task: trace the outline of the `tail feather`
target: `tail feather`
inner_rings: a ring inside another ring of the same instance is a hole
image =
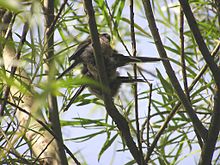
[[[116,53],[110,58],[112,58],[114,59],[111,61],[115,61],[116,65],[116,67],[120,67],[131,63],[148,62],[154,62],[168,60],[163,58],[149,57],[138,57],[126,56],[122,54]]]
[[[142,82],[146,82],[142,79],[140,79],[138,78],[136,79],[132,77],[120,76],[118,76],[117,79],[122,83],[131,83]]]
[[[168,60],[163,58],[149,57],[133,57],[136,58],[141,62],[152,62],[161,61]]]

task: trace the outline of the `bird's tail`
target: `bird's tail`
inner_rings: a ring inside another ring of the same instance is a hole
[[[148,57],[131,57],[134,58],[138,61],[135,62],[151,62],[164,61],[169,60],[164,58]]]
[[[114,58],[116,62],[116,66],[119,67],[132,63],[147,62],[154,62],[168,60],[168,59],[161,58],[151,57],[138,57],[126,56],[122,54],[116,54],[112,57]]]
[[[136,79],[132,77],[124,76],[118,76],[117,79],[118,80],[122,83],[131,83],[142,82],[146,82],[142,79],[138,78]]]

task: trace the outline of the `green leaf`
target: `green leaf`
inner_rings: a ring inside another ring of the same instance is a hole
[[[3,8],[13,11],[17,13],[17,12],[21,11],[22,7],[18,1],[16,0],[7,0],[9,1],[5,0],[0,0],[0,7]]]
[[[134,27],[147,37],[151,37],[151,35],[147,32],[140,26],[138,24],[134,23]],[[129,26],[131,22],[130,21],[130,20],[124,17],[120,18],[123,19],[121,20],[129,24]]]
[[[111,145],[115,140],[117,138],[118,134],[116,134],[116,135],[111,138],[112,139],[107,138],[102,148],[101,147],[101,152],[100,150],[98,157],[98,159],[99,161],[102,155]]]
[[[166,96],[169,100],[173,100],[174,96],[173,98],[175,92],[174,91],[172,86],[170,82],[168,82],[160,72],[157,68],[156,71],[157,69],[157,76],[160,80],[162,84],[164,91],[165,89],[166,95],[162,95],[162,96],[166,101]]]
[[[125,0],[120,0],[118,4],[117,2],[118,5],[117,10],[118,8],[116,15],[116,25],[118,25],[121,19],[122,12],[124,8],[125,4]]]
[[[83,142],[88,140],[92,138],[101,134],[106,133],[106,130],[104,130],[94,133],[83,136],[78,137],[74,138],[65,139],[65,141],[72,141]]]
[[[181,155],[181,154],[183,151],[183,145],[186,138],[186,136],[182,136],[181,134],[182,138],[180,141],[180,144],[179,142],[177,146],[176,144],[177,151],[173,160],[171,164],[173,165],[177,164],[177,161]]]
[[[106,25],[106,21],[108,26],[111,30],[112,28],[112,26],[111,19],[108,12],[107,7],[107,5],[104,0],[96,0],[96,2],[101,10],[102,13],[101,16],[104,16],[104,21],[100,22],[103,23]]]
[[[113,126],[108,124],[105,122],[101,122],[105,120],[103,119],[98,119],[94,120],[85,118],[73,118],[73,121],[71,121],[61,120],[61,125],[64,126],[71,126],[75,127],[79,126],[86,127],[98,126],[100,127],[102,126],[111,128]]]

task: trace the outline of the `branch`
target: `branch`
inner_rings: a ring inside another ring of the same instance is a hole
[[[188,89],[187,72],[185,59],[185,55],[184,48],[185,50],[184,43],[184,14],[182,8],[180,8],[180,26],[179,30],[180,36],[181,53],[181,57],[182,71],[183,80],[184,88],[185,93],[189,101],[190,102],[191,102],[190,98],[190,94]],[[197,137],[200,147],[202,148],[203,143],[201,138],[198,133],[196,129],[195,132],[195,133]]]
[[[214,59],[211,55],[207,47],[201,34],[196,21],[193,14],[191,9],[187,0],[179,0],[180,3],[182,8],[185,15],[190,28],[197,43],[200,51],[202,55],[209,67],[213,75],[215,82],[220,89],[220,70],[216,63],[215,63]]]
[[[121,115],[117,109],[114,104],[111,96],[110,93],[104,92],[103,93],[103,98],[105,106],[107,112],[112,118],[121,132],[123,137],[124,137],[126,144],[132,155],[138,164],[142,164],[141,163],[140,153],[131,135],[129,128],[128,123],[125,118]],[[107,87],[109,87],[107,75],[103,57],[101,53],[101,49],[97,27],[94,14],[94,11],[91,0],[84,0],[84,4],[86,11],[88,15],[88,19],[90,31],[90,35],[93,43],[94,52],[95,56],[95,60],[98,70],[98,72],[102,86]]]
[[[60,8],[58,13],[51,24],[50,24],[49,28],[48,28],[46,33],[50,34],[51,33],[54,31],[54,28],[58,20],[59,19],[62,12],[64,8],[67,3],[68,0],[64,0],[64,1]]]
[[[214,151],[215,151],[215,147],[220,129],[220,123],[219,125],[220,117],[220,70],[216,63],[215,63],[214,59],[209,52],[208,48],[207,47],[201,34],[196,21],[193,14],[188,2],[189,1],[183,0],[179,0],[191,30],[198,45],[199,49],[209,68],[213,75],[216,85],[216,91],[214,99],[214,107],[210,125],[208,132],[208,138],[202,150],[202,151],[199,163],[201,165],[211,164],[212,159]]]
[[[44,5],[45,21],[46,19],[45,26],[45,41],[46,55],[48,60],[48,64],[47,65],[49,74],[48,75],[48,84],[54,81],[55,79],[55,68],[54,49],[54,26],[59,16],[58,14],[57,19],[54,20],[54,0],[44,0]],[[67,158],[65,153],[63,145],[63,141],[61,129],[59,116],[57,99],[56,96],[53,96],[52,93],[49,93],[48,98],[49,114],[49,118],[51,123],[52,129],[54,133],[58,138],[57,142],[59,158],[61,162],[61,164],[65,164],[64,165],[68,164]]]
[[[215,146],[217,142],[218,137],[220,130],[220,123],[219,125],[220,117],[220,92],[219,88],[217,88],[216,93],[214,99],[214,107],[212,116],[211,121],[210,128],[209,126],[208,139],[206,143],[205,143],[203,148],[202,151],[200,158],[199,165],[206,165],[211,164],[213,155],[215,150]]]
[[[19,59],[21,54],[21,50],[23,46],[28,29],[27,22],[24,26],[23,34],[21,36],[21,41],[17,49],[17,52],[15,52],[15,47],[12,43],[14,42],[11,36],[10,30],[9,30],[3,35],[7,36],[5,42],[3,51],[3,55],[4,67],[8,70],[12,70],[11,75],[15,71],[15,75],[19,77],[12,80],[20,85],[19,86],[11,85],[10,88],[10,93],[9,98],[12,102],[18,106],[22,107],[26,112],[36,114],[39,107],[35,104],[34,97],[32,91],[32,83],[26,71],[22,67],[18,67],[13,66],[15,59]],[[47,142],[54,137],[46,131],[35,121],[31,120],[27,114],[20,111],[16,111],[16,116],[18,120],[19,126],[18,124],[19,131],[16,131],[17,135],[18,136],[14,138],[18,138],[23,134],[31,145],[30,151],[37,157],[40,153],[40,159],[44,161],[44,163],[48,163],[50,164],[56,162],[57,164],[57,155],[56,153],[57,149],[56,145],[54,141],[52,141],[51,145],[47,146]],[[21,92],[20,87],[24,86],[24,83],[29,90]],[[43,119],[42,115],[38,113],[38,118]],[[42,148],[46,147],[46,148],[42,154]],[[11,29],[12,25],[9,25],[9,28]],[[10,21],[13,22],[15,17]]]
[[[114,29],[116,32],[118,38],[124,47],[126,51],[129,55],[130,56],[132,56],[129,50],[128,49],[128,48],[125,43],[120,34],[117,28],[119,26],[117,26],[115,21],[114,20],[114,16],[112,14],[109,6],[107,0],[105,0],[106,8],[107,6],[108,13],[110,16],[111,20],[113,24]]]
[[[208,134],[207,130],[203,125],[197,116],[195,112],[192,107],[192,106],[181,87],[173,69],[172,69],[171,65],[169,61],[163,61],[164,66],[171,82],[179,99],[183,105],[187,112],[187,113],[191,120],[193,124],[193,125],[205,142],[207,139],[207,134]],[[145,14],[147,18],[152,35],[159,54],[161,57],[162,58],[168,58],[164,47],[161,40],[155,21],[151,6],[151,5],[149,0],[143,0],[144,10],[145,8]]]
[[[167,127],[170,121],[176,113],[180,107],[181,106],[181,102],[178,102],[170,113],[167,117],[164,123],[160,128],[160,129],[157,133],[151,145],[148,149],[148,152],[145,159],[147,161],[149,160],[151,155],[153,151],[156,146],[159,139]],[[190,86],[189,87],[189,93],[193,88],[203,75],[206,71],[208,67],[207,64],[206,64],[197,75]],[[220,47],[220,41],[215,48],[212,53],[212,56],[215,56],[217,54]]]
[[[144,163],[144,159],[143,154],[142,144],[141,140],[139,120],[138,105],[138,98],[137,83],[136,83],[132,86],[134,86],[134,92],[135,108],[135,116],[136,130],[136,134],[137,138],[138,146],[140,153],[140,157],[143,158],[142,160],[141,158],[141,165],[145,164]],[[132,50],[132,54],[135,58],[136,56],[136,42],[134,26],[134,13],[133,9],[134,3],[133,5],[133,0],[130,0],[130,19],[131,23],[130,26],[131,32]],[[138,65],[134,64],[133,69],[134,74],[134,78],[137,79],[137,66]]]

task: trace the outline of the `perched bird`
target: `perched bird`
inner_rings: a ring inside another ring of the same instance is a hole
[[[102,52],[103,55],[106,68],[108,77],[115,77],[119,74],[116,72],[117,68],[131,63],[146,62],[153,62],[157,61],[166,60],[161,58],[143,57],[136,57],[126,56],[117,52],[116,50],[112,49],[111,45],[110,44],[110,40],[111,38],[109,34],[105,33],[99,35]],[[80,44],[79,45],[74,53],[69,57],[69,61],[73,61],[73,62],[64,72],[59,75],[57,79],[59,79],[64,75],[70,71],[76,66],[80,64],[84,64],[80,72],[84,75],[89,71],[92,76],[93,74],[93,78],[94,78],[98,79],[97,72],[93,50],[92,42],[90,37],[87,38],[87,39]]]
[[[111,47],[110,42],[111,36],[106,33],[104,33],[99,35],[101,50],[106,68],[106,72],[109,82],[109,87],[111,91],[111,96],[114,97],[117,93],[119,88],[122,83],[126,83],[143,82],[143,80],[139,79],[135,79],[128,77],[122,77],[117,70],[120,67],[127,65],[131,63],[146,62],[152,62],[164,60],[168,60],[167,59],[147,57],[136,57],[126,56],[122,54],[119,53]],[[91,38],[89,37],[77,47],[75,52],[69,57],[69,61],[73,61],[73,62],[63,73],[59,75],[57,79],[59,79],[64,75],[74,68],[76,66],[80,64],[82,64],[83,65],[81,71],[82,74],[98,82],[99,80],[98,72],[97,67],[95,61],[93,48]],[[83,91],[85,87],[88,87],[89,91],[94,94],[99,98],[102,99],[102,94],[100,88],[88,85],[82,85],[70,101],[68,105],[69,107],[72,103],[82,91]]]

